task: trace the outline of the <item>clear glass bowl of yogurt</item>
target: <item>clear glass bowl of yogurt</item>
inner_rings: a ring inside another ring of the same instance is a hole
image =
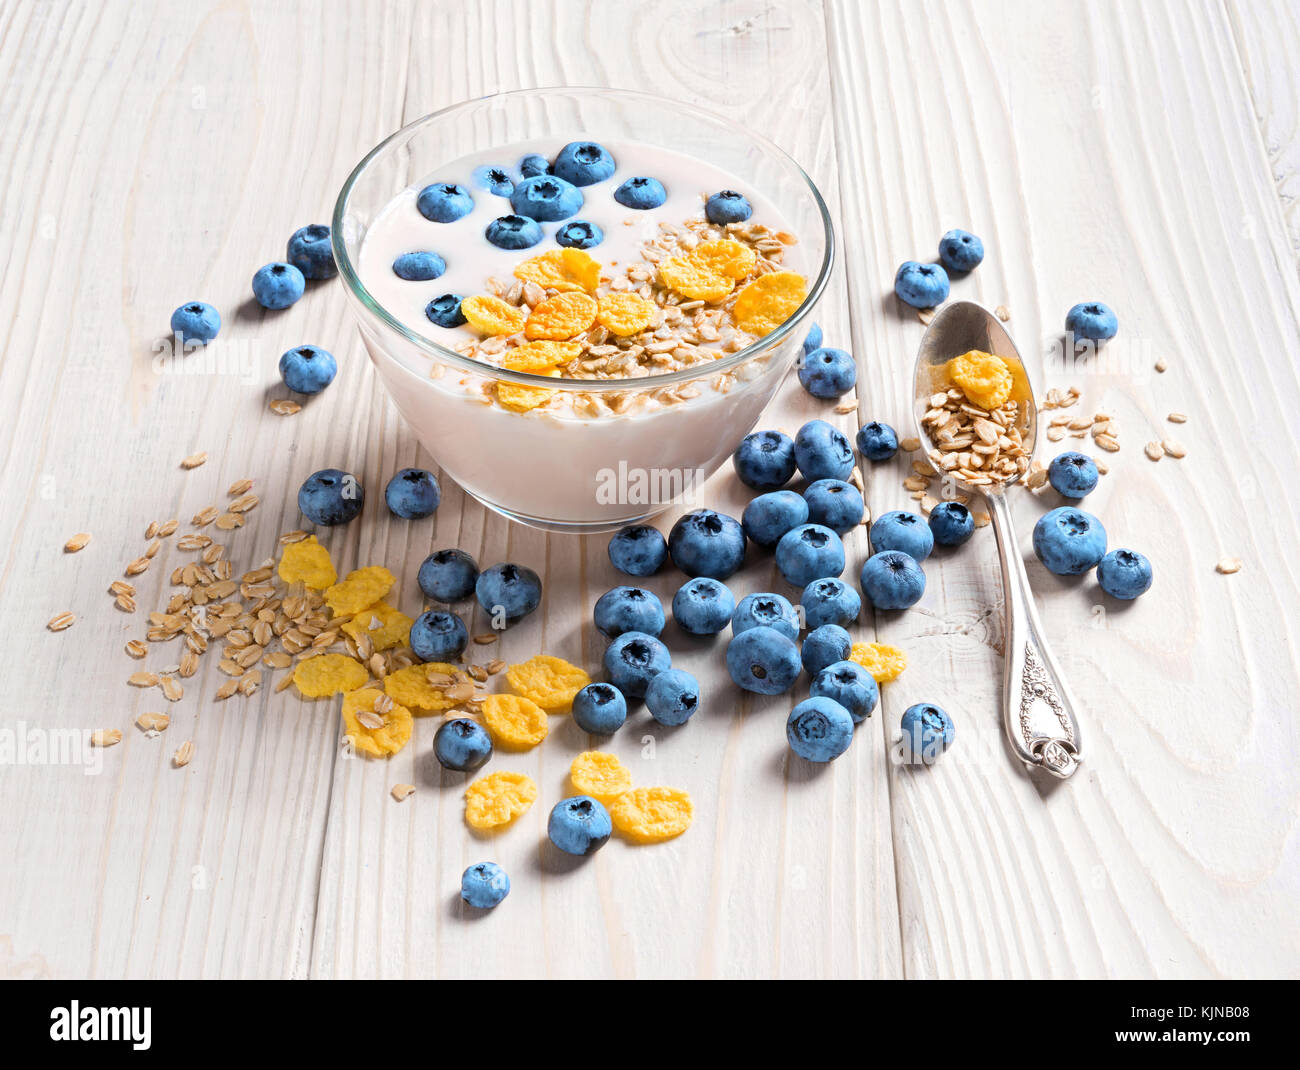
[[[779,147],[736,124],[686,104],[636,92],[595,88],[556,88],[505,93],[462,103],[417,120],[383,141],[352,171],[336,202],[332,231],[335,257],[369,355],[396,407],[446,475],[484,505],[525,524],[556,531],[597,532],[644,519],[692,496],[756,422],[800,353],[809,314],[825,287],[833,259],[833,234],[825,203],[811,179]],[[565,144],[601,145],[613,157],[614,173],[578,187],[583,204],[560,219],[540,221],[541,239],[525,249],[501,249],[484,236],[493,219],[517,216],[501,182],[522,186],[521,159],[534,152],[552,164]],[[428,218],[419,205],[421,190],[452,184],[471,194],[472,209],[450,223]],[[536,371],[528,342],[562,337],[566,316],[583,323],[595,308],[600,317],[561,345],[557,365]],[[710,223],[705,198],[725,189],[746,197],[753,213],[742,221]],[[449,326],[429,318],[428,304],[444,295],[475,300],[473,321]],[[652,178],[664,187],[663,203],[647,209],[614,194],[632,178]],[[560,253],[560,229],[579,220],[604,234],[598,245]],[[692,274],[701,264],[736,277],[722,296]],[[394,270],[399,256],[430,251],[413,272]],[[483,333],[485,311],[509,320]],[[594,260],[599,274],[582,277]],[[670,277],[689,294],[667,286]]]

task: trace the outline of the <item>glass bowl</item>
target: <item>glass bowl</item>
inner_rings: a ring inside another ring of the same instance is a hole
[[[356,166],[337,198],[331,231],[334,255],[370,358],[396,407],[444,472],[486,506],[518,522],[553,531],[598,532],[649,517],[691,496],[753,426],[800,354],[803,323],[824,290],[833,261],[833,234],[826,206],[814,183],[792,159],[772,143],[731,121],[683,103],[638,92],[597,88],[551,88],[504,93],[461,103],[417,120],[384,140]],[[403,323],[371,293],[357,269],[368,229],[398,194],[423,186],[431,174],[465,156],[532,139],[552,139],[557,147],[573,140],[644,142],[708,161],[766,197],[797,236],[809,294],[792,316],[768,335],[735,352],[676,371],[623,379],[569,379],[512,371],[461,354]],[[556,391],[555,403],[521,413],[492,403],[494,382]]]

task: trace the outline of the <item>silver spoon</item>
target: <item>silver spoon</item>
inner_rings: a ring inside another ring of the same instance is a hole
[[[929,455],[931,437],[921,421],[934,394],[951,386],[942,367],[951,359],[973,349],[991,353],[1008,362],[1016,379],[1012,397],[1020,403],[1018,424],[1026,453],[1031,456],[1036,442],[1037,407],[1022,360],[1001,322],[983,307],[970,301],[947,304],[932,320],[921,341],[914,373],[914,413],[925,456],[945,482],[945,493],[950,497],[959,492],[983,497],[992,521],[1003,575],[1005,617],[1004,640],[1004,722],[1007,738],[1016,756],[1031,769],[1041,769],[1062,780],[1074,773],[1083,758],[1080,728],[1074,713],[1075,703],[1045,639],[1016,539],[1005,491],[1019,476],[998,483],[977,486],[941,469]]]

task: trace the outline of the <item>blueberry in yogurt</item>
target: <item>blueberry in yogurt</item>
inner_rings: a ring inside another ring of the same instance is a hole
[[[508,198],[514,189],[514,183],[509,174],[504,168],[490,165],[481,165],[475,169],[472,175],[472,181],[474,185],[496,196]]]
[[[852,356],[844,350],[824,346],[805,355],[799,365],[798,378],[805,391],[813,397],[824,400],[832,400],[847,394],[855,386],[857,375],[856,364]]]
[[[787,435],[777,430],[765,430],[747,434],[733,455],[733,467],[742,482],[756,490],[763,491],[774,491],[785,485],[796,471],[795,442]]]
[[[330,238],[330,227],[320,224],[310,224],[302,227],[295,231],[287,243],[286,260],[300,270],[305,278],[313,281],[328,279],[337,274],[337,267],[334,261]]]
[[[809,520],[809,506],[804,497],[790,490],[779,490],[759,495],[751,500],[744,510],[741,520],[744,533],[751,541],[766,549],[772,549],[787,532]]]
[[[302,485],[298,493],[297,502],[300,511],[313,523],[324,526],[330,526],[348,523],[361,513],[364,502],[364,487],[354,475],[338,469],[325,469],[313,473]]]
[[[577,187],[588,186],[605,180],[612,176],[616,168],[616,163],[610,152],[598,143],[575,141],[564,146],[557,155],[551,170],[554,175]]]
[[[458,616],[443,611],[431,610],[423,613],[412,623],[409,635],[409,644],[413,653],[423,662],[449,662],[455,660],[467,647],[469,639],[466,627]]]
[[[617,203],[630,209],[639,210],[648,210],[660,207],[665,203],[667,195],[663,184],[655,178],[643,176],[628,178],[614,191],[614,198]]]
[[[955,228],[944,234],[939,243],[939,253],[940,261],[949,272],[965,273],[971,271],[981,263],[984,256],[984,247],[981,238],[964,230]]]
[[[724,584],[717,580],[706,577],[700,577],[688,581],[679,588],[672,600],[673,617],[683,632],[698,636],[715,636],[731,621],[736,605],[734,596]]]
[[[521,565],[506,562],[494,565],[480,572],[475,584],[475,593],[480,605],[493,619],[495,625],[497,616],[504,616],[505,623],[514,623],[534,611],[540,603],[542,588],[540,578],[533,570]]]
[[[610,561],[617,570],[631,576],[648,577],[658,572],[668,558],[667,542],[659,530],[649,525],[629,525],[621,529],[610,538],[607,550]]]
[[[1055,490],[1064,497],[1075,499],[1082,499],[1095,488],[1099,480],[1099,471],[1094,460],[1079,451],[1066,451],[1054,458],[1050,464],[1048,471],[1048,481]]]
[[[674,564],[690,577],[705,576],[723,581],[742,567],[745,551],[745,537],[740,523],[730,516],[706,509],[701,509],[685,514],[676,522],[670,532],[668,543],[669,552]]]
[[[483,862],[470,866],[464,871],[461,884],[461,898],[470,907],[486,910],[494,908],[506,898],[510,890],[510,882],[507,874],[498,864],[491,862]]]
[[[550,162],[543,156],[536,153],[530,153],[521,158],[518,165],[518,170],[521,176],[525,179],[548,173],[550,169]]]
[[[807,761],[819,763],[829,762],[844,753],[852,742],[854,722],[848,710],[832,699],[817,696],[807,699],[795,706],[787,720],[787,740],[794,753]]]
[[[606,843],[612,833],[612,821],[605,806],[590,796],[580,795],[561,800],[552,810],[548,822],[548,837],[557,848],[569,854],[581,856],[593,853]]]
[[[811,482],[822,479],[847,480],[854,467],[854,456],[852,447],[843,433],[825,421],[813,420],[803,425],[796,434],[794,441],[794,455],[797,466],[802,475]]]
[[[525,216],[512,214],[500,217],[489,223],[485,230],[485,236],[489,243],[499,248],[507,250],[520,250],[532,247],[542,241],[543,233],[539,224],[533,219]]]
[[[681,670],[670,669],[655,676],[648,686],[645,698],[648,711],[656,722],[673,727],[682,725],[696,713],[700,705],[700,688],[694,676]]]
[[[1108,595],[1121,600],[1133,600],[1149,589],[1153,581],[1152,566],[1147,557],[1139,552],[1126,549],[1116,549],[1106,554],[1097,565],[1097,576],[1099,584]]]
[[[909,608],[917,603],[925,592],[926,578],[923,570],[916,560],[902,551],[888,550],[874,554],[864,563],[860,575],[860,584],[863,594],[875,609],[896,610]]]
[[[768,592],[751,593],[740,600],[732,616],[732,630],[734,636],[755,627],[770,627],[794,640],[801,629],[800,617],[790,601],[779,594]]]
[[[454,718],[443,723],[434,735],[434,756],[443,768],[461,772],[471,772],[481,767],[492,757],[493,747],[490,735],[485,728],[476,721],[468,718]]]
[[[305,280],[301,271],[290,263],[274,262],[259,268],[252,278],[252,290],[255,298],[262,307],[271,310],[281,310],[290,306],[303,296],[305,289]]]
[[[814,677],[828,666],[847,661],[851,653],[852,641],[847,629],[836,624],[824,624],[813,629],[805,638],[800,651],[803,668],[809,675]]]
[[[467,215],[473,209],[473,199],[468,189],[456,183],[434,183],[423,188],[417,197],[417,209],[425,218],[437,223],[451,223]]]
[[[577,187],[564,179],[555,175],[540,175],[523,181],[515,187],[510,197],[511,205],[517,215],[540,221],[559,221],[573,216],[583,207],[584,196]]]
[[[328,351],[313,345],[304,345],[286,351],[279,360],[278,369],[282,379],[287,387],[294,392],[310,396],[322,392],[333,380],[337,371],[336,359]]]
[[[651,592],[634,586],[618,586],[602,594],[595,604],[593,615],[595,626],[602,634],[611,639],[628,632],[639,632],[655,636],[660,635],[665,625],[665,614],[659,598]]]
[[[627,704],[623,693],[612,684],[604,682],[594,682],[583,687],[575,696],[572,703],[572,718],[579,728],[588,733],[600,735],[612,735],[625,723],[627,715]]]
[[[555,235],[557,244],[563,247],[581,249],[587,249],[599,245],[604,239],[604,232],[597,224],[584,220],[571,220],[558,228]]]
[[[837,534],[825,526],[814,524],[804,524],[789,531],[777,544],[775,558],[778,569],[785,580],[793,586],[803,588],[818,579],[838,576],[844,569],[846,561],[843,543]]]
[[[861,492],[849,482],[836,479],[822,479],[809,484],[803,496],[808,508],[808,518],[810,522],[820,524],[830,528],[838,534],[843,535],[861,522],[864,516],[865,506]]]
[[[899,442],[896,431],[889,425],[875,420],[864,425],[858,432],[856,438],[857,447],[862,456],[874,462],[879,462],[891,459],[899,450]]]
[[[861,607],[861,598],[855,590],[839,578],[829,577],[816,580],[806,586],[801,596],[801,603],[805,627],[815,629],[827,624],[834,624],[846,627],[857,620]]]
[[[452,328],[464,325],[467,321],[461,309],[463,299],[461,295],[449,293],[435,298],[429,302],[425,309],[425,315],[435,325],[446,328]]]
[[[440,502],[440,484],[436,477],[427,470],[409,467],[396,472],[386,486],[385,499],[390,512],[403,519],[414,520],[426,518],[436,511]]]
[[[643,699],[652,680],[661,673],[671,668],[671,658],[667,647],[657,638],[646,633],[625,632],[610,643],[603,656],[603,665],[610,682],[626,696]]]
[[[471,555],[456,547],[433,552],[423,561],[418,571],[417,579],[418,585],[425,596],[436,601],[451,603],[463,600],[474,594],[479,572],[477,564]]]
[[[170,320],[170,330],[179,335],[184,343],[192,342],[206,344],[216,338],[221,326],[221,318],[217,308],[205,302],[191,301],[177,308],[173,313]]]
[[[725,189],[707,197],[705,208],[706,217],[711,224],[722,225],[741,222],[749,218],[753,211],[752,206],[746,197],[737,191]]]
[[[949,278],[943,266],[937,264],[906,261],[898,269],[895,280],[895,292],[898,298],[909,306],[922,309],[935,307],[948,298],[950,290]]]
[[[1106,552],[1107,536],[1101,522],[1093,515],[1074,507],[1059,507],[1042,516],[1034,527],[1032,540],[1035,553],[1046,568],[1055,575],[1079,575],[1096,566]]]
[[[771,695],[783,693],[792,687],[802,667],[798,649],[792,639],[772,628],[761,626],[746,630],[733,637],[727,647],[726,662],[729,674],[734,682],[744,690],[760,694]]]
[[[905,553],[919,563],[925,560],[933,551],[934,537],[930,527],[920,515],[904,511],[891,511],[883,514],[872,523],[870,530],[871,545],[874,552],[896,550]]]
[[[399,255],[393,262],[392,267],[394,274],[405,281],[429,281],[437,278],[445,272],[446,266],[444,259],[437,253],[430,251],[416,251]]]

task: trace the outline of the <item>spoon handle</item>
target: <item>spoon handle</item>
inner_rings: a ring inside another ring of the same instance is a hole
[[[1031,768],[1040,768],[1061,779],[1071,776],[1083,759],[1081,736],[1074,701],[1044,637],[1017,542],[1005,493],[999,490],[986,495],[1002,569],[1004,585],[1004,725],[1009,742],[1016,755]]]

